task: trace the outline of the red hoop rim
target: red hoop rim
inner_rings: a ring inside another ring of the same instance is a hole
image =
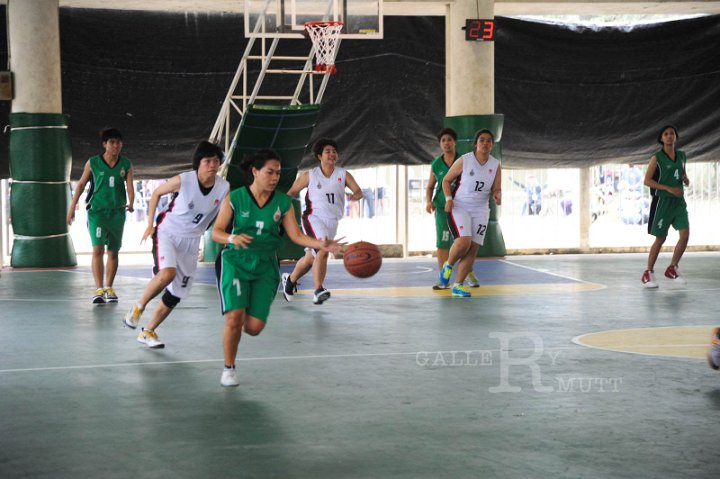
[[[305,27],[312,26],[336,26],[338,25],[343,26],[345,22],[337,21],[314,21],[310,22],[306,22],[304,25]]]

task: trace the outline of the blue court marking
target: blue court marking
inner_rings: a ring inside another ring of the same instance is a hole
[[[326,279],[327,287],[345,289],[395,287],[417,287],[435,284],[438,279],[437,262],[433,259],[407,259],[384,259],[382,268],[374,277],[363,279],[355,278],[346,271],[341,261],[329,261],[328,272]],[[583,281],[557,275],[520,265],[504,260],[480,260],[475,263],[474,271],[482,285],[554,284],[582,283]],[[151,266],[125,266],[121,264],[117,276],[151,279]],[[194,283],[199,284],[216,284],[214,264],[208,263],[200,263]],[[312,270],[300,280],[299,289],[312,289]],[[284,274],[292,271],[294,264],[281,264],[281,270]],[[81,267],[76,270],[86,269],[89,273],[89,267]]]

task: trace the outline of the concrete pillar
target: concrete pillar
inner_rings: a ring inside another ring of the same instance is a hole
[[[62,113],[59,23],[59,0],[7,0],[9,40],[10,67],[13,72],[15,96],[12,102],[11,112],[38,113]]]
[[[494,113],[494,42],[474,42],[465,40],[465,20],[475,18],[494,19],[494,0],[457,0],[447,6],[446,24],[446,116],[489,114]]]
[[[591,167],[580,168],[579,191],[579,208],[578,212],[580,216],[579,223],[580,249],[584,252],[589,252],[590,244],[589,240],[590,236],[591,214],[590,210],[591,204],[591,199],[590,195],[592,179]]]
[[[59,29],[59,0],[8,0],[7,5],[10,68],[14,75],[14,98],[11,105],[9,153],[12,178],[11,213],[14,236],[11,265],[15,267],[55,267],[76,265],[76,259],[66,219],[69,202],[69,178],[71,163],[70,142],[66,116],[62,114],[62,102]]]
[[[396,191],[405,193],[397,195],[396,208],[396,238],[398,243],[402,245],[403,250],[402,257],[408,257],[409,218],[408,183],[408,166],[396,165]]]

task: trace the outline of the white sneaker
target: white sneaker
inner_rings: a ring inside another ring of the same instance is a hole
[[[293,298],[294,293],[297,292],[297,285],[293,283],[290,279],[290,274],[284,272],[281,277],[281,285],[283,294],[286,301],[291,302]]]
[[[658,288],[658,285],[655,277],[654,272],[647,270],[643,273],[643,275],[641,279],[644,288]]]
[[[233,368],[224,368],[222,373],[221,380],[221,385],[225,387],[235,387],[240,386],[236,376],[236,370]]]
[[[480,287],[480,284],[478,279],[474,272],[470,271],[467,276],[466,281],[467,286],[474,288]]]
[[[323,287],[316,290],[313,295],[313,303],[316,304],[321,304],[325,301],[329,299],[331,295],[330,291],[329,291]]]
[[[141,314],[142,315],[143,311],[136,303],[125,316],[123,321],[124,325],[132,329],[136,329],[138,325]]]
[[[148,346],[150,348],[156,349],[160,348],[164,348],[165,345],[159,339],[158,335],[153,331],[149,331],[142,328],[141,332],[137,335],[137,341]]]

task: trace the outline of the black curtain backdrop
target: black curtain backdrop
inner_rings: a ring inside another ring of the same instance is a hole
[[[720,137],[715,129],[720,122],[720,15],[633,28],[629,30],[573,28],[498,17],[495,47],[496,111],[504,114],[503,161],[506,168],[578,167],[611,162],[645,163],[655,149],[657,130],[667,122],[678,126],[681,146],[693,161],[716,161]],[[98,131],[107,124],[121,129],[125,137],[124,153],[134,162],[136,178],[166,178],[187,169],[194,144],[208,137],[245,46],[242,16],[226,14],[171,13],[62,8],[60,12],[63,106],[69,116],[74,157],[72,179],[78,179],[86,158],[101,151]],[[386,17],[384,41],[343,41],[337,60],[339,72],[329,83],[314,137],[329,136],[339,140],[342,163],[349,167],[428,163],[439,151],[435,138],[445,114],[445,68],[444,19],[440,17]],[[7,135],[0,136],[0,177],[9,177]],[[0,10],[0,61],[7,62],[4,6]],[[300,40],[283,44],[283,53],[306,53],[310,44]],[[6,125],[10,103],[0,102],[0,119]]]

